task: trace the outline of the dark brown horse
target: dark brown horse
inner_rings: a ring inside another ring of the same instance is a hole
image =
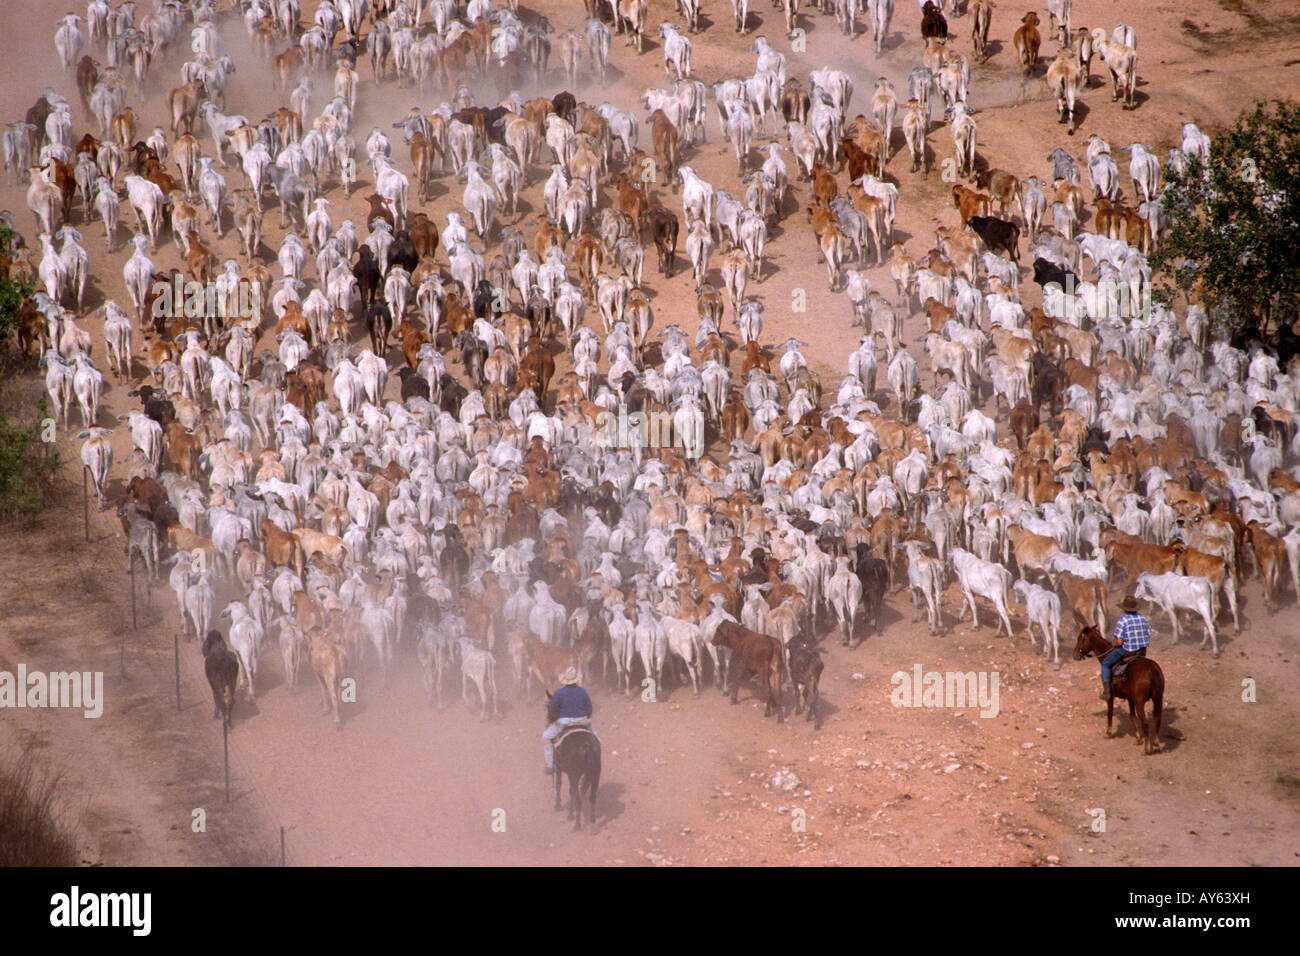
[[[601,751],[600,742],[593,732],[584,727],[562,734],[555,746],[555,809],[561,809],[561,783],[563,775],[568,774],[570,791],[569,818],[576,818],[575,829],[581,831],[584,805],[582,797],[586,796],[590,824],[595,827],[595,800],[601,772]],[[553,694],[547,690],[547,712]]]
[[[1115,697],[1127,700],[1137,742],[1144,745],[1145,753],[1149,755],[1157,745],[1162,715],[1165,684],[1163,672],[1157,663],[1144,657],[1131,659],[1125,672],[1111,681],[1111,695],[1107,700],[1107,736],[1111,735]],[[1073,654],[1075,660],[1082,660],[1089,656],[1104,657],[1113,647],[1095,626],[1087,626],[1080,631]],[[1149,700],[1153,706],[1152,723],[1148,724],[1145,707]]]

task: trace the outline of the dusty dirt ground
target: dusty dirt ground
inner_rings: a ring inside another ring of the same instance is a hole
[[[108,864],[277,863],[283,825],[289,864],[1020,864],[1295,865],[1300,824],[1296,604],[1266,615],[1257,582],[1243,588],[1244,631],[1223,637],[1218,661],[1187,639],[1175,647],[1162,620],[1151,651],[1168,678],[1163,748],[1148,759],[1128,739],[1103,739],[1104,707],[1096,698],[1096,662],[1069,662],[1071,628],[1059,671],[1029,650],[1018,614],[1016,645],[956,623],[958,589],[949,587],[941,637],[912,622],[905,593],[889,596],[883,630],[850,652],[827,638],[821,726],[764,719],[750,687],[734,708],[711,687],[699,698],[676,686],[652,704],[596,688],[596,719],[605,750],[597,832],[575,835],[551,807],[550,782],[540,774],[541,700],[520,698],[505,675],[503,715],[485,722],[457,701],[441,712],[426,704],[409,647],[390,682],[363,671],[342,732],[318,714],[315,688],[282,686],[274,653],[264,655],[257,704],[241,703],[231,735],[231,803],[222,796],[221,736],[194,644],[181,644],[181,712],[174,701],[172,636],[179,623],[170,591],[157,586],[133,630],[121,535],[110,514],[91,513],[91,544],[82,543],[79,483],[73,466],[64,493],[37,530],[0,538],[0,668],[104,670],[108,703],[100,720],[51,711],[5,711],[0,745],[34,748],[60,776],[64,814],[79,827],[86,862]],[[1076,0],[1073,23],[1108,29],[1125,20],[1138,28],[1138,109],[1126,113],[1113,104],[1096,59],[1074,139],[1066,138],[1040,75],[1022,82],[1009,37],[1028,4],[994,10],[988,63],[974,65],[970,101],[978,111],[980,163],[1045,178],[1047,154],[1059,144],[1080,158],[1087,135],[1099,131],[1115,148],[1136,140],[1165,154],[1189,119],[1211,134],[1256,98],[1291,95],[1300,79],[1300,20],[1264,3],[1199,0],[1141,7],[1104,0]],[[917,6],[900,0],[884,54],[878,61],[862,35],[850,44],[821,13],[802,16],[808,51],[794,54],[770,3],[753,3],[748,36],[732,33],[729,7],[710,0],[694,43],[694,73],[707,84],[753,71],[749,42],[761,33],[788,56],[792,76],[826,64],[851,71],[856,89],[849,115],[866,110],[874,77],[888,74],[901,90],[920,53]],[[857,339],[843,295],[830,292],[803,214],[807,185],[794,183],[785,221],[770,234],[766,280],[749,288],[766,302],[764,343],[796,335],[825,383],[838,382]],[[59,76],[51,37],[61,6],[4,4],[0,32],[21,41],[6,52],[0,116],[17,120],[47,84],[76,101],[71,77]],[[929,671],[999,671],[1001,713],[893,708],[889,675],[917,664]],[[935,226],[958,224],[942,178],[910,175],[897,133],[888,173],[900,188],[897,235],[913,255],[927,249]],[[632,109],[642,87],[664,85],[661,44],[653,33],[640,57],[615,36],[609,88],[574,91]],[[231,109],[257,118],[279,105],[237,22],[222,29],[238,65],[227,95]],[[88,311],[110,297],[126,304],[121,251],[108,256],[101,223],[84,224],[79,204],[72,214],[93,259]],[[364,62],[356,136],[436,99],[374,83]],[[656,273],[650,248],[646,272],[659,327],[674,320],[693,333],[697,321],[688,272],[667,281]],[[707,142],[682,158],[715,184],[737,192],[735,160],[711,114]],[[160,121],[181,57],[154,66],[141,133]],[[581,7],[533,0],[521,8],[545,13],[558,30],[582,25]],[[23,189],[4,184],[0,199],[35,245]],[[331,190],[333,222],[362,218],[366,174],[351,203]],[[443,178],[426,210],[436,221],[459,204],[460,190]],[[133,405],[125,385],[110,381],[100,424]],[[184,267],[169,230],[153,260],[160,268]],[[937,123],[928,138],[938,163],[953,153],[947,128]],[[970,53],[969,17],[951,19],[957,49]],[[652,0],[649,24],[679,20],[666,0]],[[273,262],[278,214],[270,208],[262,252]],[[523,219],[541,205],[537,180],[519,209]],[[61,431],[60,451],[75,464],[79,442]],[[870,269],[873,284],[893,299],[887,270]],[[780,769],[799,778],[789,792],[770,786]],[[207,833],[191,832],[193,809],[207,810]],[[806,291],[807,313],[791,312],[794,289]],[[1257,703],[1241,700],[1246,677],[1258,684]],[[547,95],[563,84],[554,55]],[[1096,808],[1106,810],[1106,832],[1093,832]],[[9,389],[39,389],[35,374]],[[663,201],[680,211],[679,199],[661,187]],[[914,346],[927,385],[929,360]],[[76,107],[77,138],[89,119]],[[130,450],[121,428],[118,460]],[[229,233],[219,253],[235,253]]]

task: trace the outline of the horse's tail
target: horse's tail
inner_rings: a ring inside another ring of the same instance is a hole
[[[1163,707],[1163,697],[1165,684],[1163,672],[1158,665],[1152,662],[1152,672],[1150,686],[1150,697],[1153,708],[1153,737],[1158,740]]]
[[[1152,691],[1153,700],[1157,698],[1162,699],[1165,687],[1165,680],[1163,672],[1159,665],[1152,661],[1153,670]]]
[[[588,751],[587,770],[584,781],[590,803],[590,823],[594,828],[596,820],[595,804],[601,775],[601,747],[599,739],[592,733]],[[578,811],[580,820],[581,810],[580,805]]]

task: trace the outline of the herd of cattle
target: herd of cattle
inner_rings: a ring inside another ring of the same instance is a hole
[[[1161,234],[1159,159],[1131,144],[1129,203],[1109,144],[1094,132],[1082,164],[1057,148],[1042,176],[980,167],[968,94],[972,67],[948,32],[947,16],[969,15],[976,63],[985,61],[993,3],[922,5],[923,54],[901,105],[889,79],[875,80],[870,113],[849,119],[854,77],[827,67],[800,79],[766,37],[753,40],[754,72],[712,86],[718,126],[734,148],[741,184],[735,197],[680,161],[707,138],[709,92],[690,67],[699,0],[677,0],[684,24],[659,26],[668,87],[643,92],[644,116],[609,102],[591,106],[565,91],[524,101],[519,89],[547,86],[553,44],[572,87],[583,67],[603,86],[615,32],[641,55],[646,0],[587,0],[585,25],[556,35],[546,17],[475,1],[323,0],[306,23],[297,0],[239,0],[238,16],[261,63],[245,78],[222,46],[244,43],[235,22],[220,30],[214,0],[155,2],[153,13],[94,0],[59,23],[54,43],[90,126],[77,140],[74,104],[51,89],[2,138],[7,173],[26,180],[41,251],[14,243],[0,271],[41,285],[19,310],[20,345],[38,351],[61,423],[75,398],[85,428],[81,458],[107,507],[115,431],[99,423],[104,380],[81,306],[91,266],[74,219],[102,218],[111,255],[125,197],[137,226],[123,270],[131,311],[110,300],[97,309],[113,385],[138,398],[117,508],[130,559],[169,579],[188,633],[200,639],[219,712],[228,720],[238,682],[253,697],[265,644],[274,633],[287,686],[310,666],[337,721],[342,677],[387,670],[411,643],[434,702],[459,678],[467,706],[496,710],[498,661],[521,693],[554,686],[569,665],[628,691],[675,680],[732,687],[752,671],[779,719],[786,676],[811,719],[820,671],[818,622],[833,615],[846,645],[879,628],[883,601],[902,582],[936,634],[951,579],[977,628],[981,598],[1012,640],[1012,593],[1055,664],[1063,609],[1104,629],[1109,586],[1126,585],[1170,617],[1197,612],[1216,654],[1221,595],[1239,629],[1238,589],[1253,562],[1273,607],[1286,561],[1300,575],[1300,484],[1282,465],[1295,457],[1300,381],[1261,343],[1215,341],[1201,309],[1113,308],[1108,288],[1149,304],[1146,253]],[[817,245],[849,321],[865,327],[842,380],[826,388],[792,338],[775,354],[762,343],[764,254],[769,228],[784,220],[785,245]],[[933,247],[913,256],[892,239],[898,198],[895,117],[914,170],[930,170],[931,93],[943,99],[961,183],[951,189],[963,226],[937,228]],[[1112,97],[1132,107],[1136,34],[1072,27],[1070,0],[1046,3],[1060,50],[1044,74],[1069,134],[1095,51],[1112,73]],[[670,448],[609,448],[594,424],[617,410],[705,422],[713,453],[695,461]],[[694,335],[673,324],[656,333],[642,239],[649,229],[664,284],[672,279],[681,229],[700,315]],[[452,99],[353,135],[359,93],[393,87]],[[228,111],[231,75],[253,87],[269,79],[286,103],[261,121]],[[145,91],[167,89],[158,70],[184,62],[166,100],[167,124],[139,140]],[[927,393],[902,329],[912,316],[924,323],[935,391]],[[1025,75],[1038,69],[1038,15],[1026,13],[1012,40]],[[440,227],[414,207],[460,181],[463,208]],[[329,216],[363,178],[373,183],[364,227]],[[269,197],[288,231],[270,268],[260,234]],[[1022,239],[1048,308],[1024,308],[1019,293]],[[1169,164],[1208,157],[1209,139],[1189,123]],[[889,38],[893,0],[866,3],[877,55]],[[550,164],[535,221],[521,227],[516,202]],[[186,273],[153,264],[168,223]],[[213,253],[229,222],[240,233],[243,263]],[[852,37],[855,0],[819,4]],[[187,276],[210,293],[193,308],[172,293]],[[888,266],[893,296],[872,288],[867,261]],[[502,98],[482,107],[465,84],[491,80]],[[877,404],[878,355],[894,399]],[[788,35],[808,15],[784,0]],[[747,0],[733,0],[737,32],[748,28]],[[251,316],[234,304],[251,287]]]

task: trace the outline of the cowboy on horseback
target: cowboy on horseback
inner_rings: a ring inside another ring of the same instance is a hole
[[[593,706],[590,696],[579,684],[578,675],[575,669],[570,667],[560,677],[561,686],[549,700],[547,717],[550,723],[542,735],[544,742],[545,771],[549,776],[555,772],[554,763],[555,740],[570,726],[584,726],[591,730],[590,719],[593,712]]]
[[[1100,659],[1102,687],[1099,697],[1103,700],[1109,700],[1112,695],[1112,670],[1126,655],[1135,653],[1144,656],[1149,643],[1152,630],[1149,620],[1138,612],[1137,600],[1131,594],[1122,600],[1120,607],[1124,613],[1117,622],[1114,634],[1115,647]]]

